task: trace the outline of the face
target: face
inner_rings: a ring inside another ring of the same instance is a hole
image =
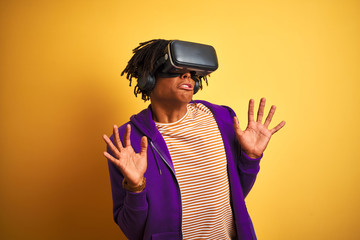
[[[167,101],[164,103],[183,104],[188,104],[192,100],[195,81],[191,78],[191,74],[188,72],[176,77],[167,78],[163,78],[157,77],[155,86],[150,95],[151,100],[152,102],[156,101],[160,102]]]

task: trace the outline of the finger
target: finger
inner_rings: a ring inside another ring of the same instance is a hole
[[[127,124],[124,137],[125,147],[131,146],[131,142],[130,138],[131,132],[131,128],[130,124]]]
[[[114,154],[115,156],[119,156],[119,154],[120,154],[118,150],[112,142],[107,135],[105,135],[104,133],[103,138],[107,144],[108,146]]]
[[[274,105],[272,105],[269,111],[269,113],[265,121],[264,126],[267,127],[268,127],[271,121],[276,109],[276,106]]]
[[[117,147],[120,151],[123,149],[123,146],[120,140],[118,129],[119,128],[115,125],[114,124],[113,129],[114,141]]]
[[[236,133],[241,134],[242,132],[242,131],[239,124],[239,119],[238,121],[237,117],[234,117],[234,121],[233,126]]]
[[[103,153],[106,158],[110,161],[116,165],[118,165],[119,160],[115,158],[107,152],[105,152]]]
[[[283,121],[281,122],[276,126],[272,129],[271,130],[272,135],[273,134],[280,130],[286,123],[287,122]]]
[[[147,145],[148,147],[147,137],[145,136],[144,135],[141,139],[141,148],[140,155],[142,156],[146,156],[147,152]]]
[[[257,122],[261,123],[262,121],[264,111],[266,100],[265,98],[261,98],[259,105],[259,107],[257,115]]]
[[[249,123],[253,121],[254,121],[254,100],[252,99],[251,98],[249,102],[248,115],[248,121]]]

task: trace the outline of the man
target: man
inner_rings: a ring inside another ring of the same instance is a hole
[[[246,208],[244,199],[252,187],[259,169],[259,162],[271,136],[285,125],[284,120],[272,129],[267,129],[275,112],[275,106],[272,106],[263,124],[265,98],[261,99],[256,121],[254,119],[254,100],[249,101],[248,122],[247,130],[241,131],[235,113],[229,107],[216,105],[203,101],[192,101],[193,93],[202,88],[202,81],[207,81],[205,73],[200,72],[209,67],[198,70],[195,64],[182,68],[172,62],[172,71],[165,66],[169,61],[172,44],[183,44],[200,52],[205,51],[206,59],[211,58],[211,50],[205,46],[181,41],[170,41],[158,39],[142,43],[133,50],[134,54],[122,74],[126,73],[131,85],[132,77],[138,78],[138,83],[134,89],[135,95],[142,94],[142,99],[151,101],[150,107],[131,117],[130,121],[119,128],[114,126],[112,137],[103,136],[108,148],[104,155],[108,159],[112,190],[114,219],[128,239],[256,239],[254,229]],[[179,51],[191,55],[193,51]]]

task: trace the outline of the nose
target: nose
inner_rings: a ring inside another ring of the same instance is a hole
[[[181,77],[182,79],[191,78],[191,76],[190,72],[188,72],[181,75]]]

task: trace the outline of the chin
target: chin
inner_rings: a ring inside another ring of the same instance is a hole
[[[183,101],[187,103],[189,103],[191,101],[193,97],[193,93],[190,93],[185,96],[184,97]]]
[[[193,91],[180,91],[182,92],[176,91],[172,91],[174,92],[168,92],[164,94],[156,94],[156,96],[151,96],[151,100],[154,101],[161,103],[161,102],[167,104],[172,103],[170,104],[177,105],[187,104],[192,101],[193,95]]]
[[[191,102],[192,98],[192,94],[191,96],[180,96],[176,98],[164,100],[167,101],[170,103],[170,102],[175,105],[186,105]]]

